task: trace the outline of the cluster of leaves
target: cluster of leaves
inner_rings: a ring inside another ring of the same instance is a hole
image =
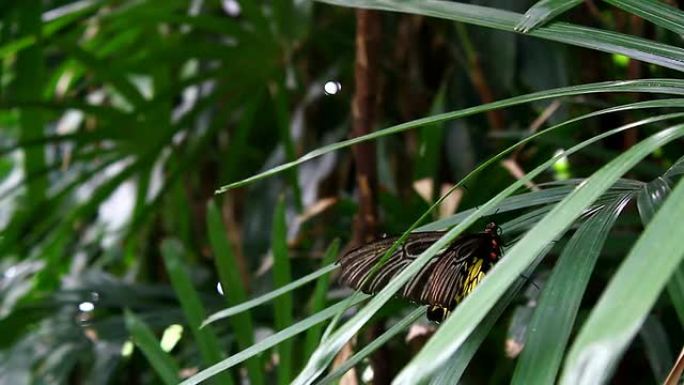
[[[543,0],[532,6],[517,1],[515,10],[505,9],[506,1],[451,2],[436,0],[324,0],[331,4],[406,13],[411,15],[385,14],[386,27],[402,33],[384,33],[383,122],[407,121],[358,138],[336,142],[347,133],[353,48],[353,11],[301,1],[223,1],[222,5],[173,0],[166,2],[9,2],[0,6],[1,115],[3,228],[0,244],[0,329],[8,331],[0,339],[0,383],[119,383],[131,378],[140,383],[196,384],[208,379],[232,385],[247,377],[251,384],[330,383],[360,363],[420,318],[424,310],[385,306],[404,283],[443,247],[485,215],[501,217],[507,237],[519,236],[497,266],[413,358],[392,349],[400,368],[394,383],[455,383],[465,372],[510,377],[513,383],[602,383],[608,381],[638,332],[644,344],[629,355],[647,356],[654,375],[630,377],[632,381],[663,380],[674,361],[671,351],[684,323],[684,273],[681,269],[684,204],[681,98],[667,96],[684,94],[682,41],[683,12],[657,0],[610,0],[589,20],[576,1]],[[347,160],[337,151],[373,139],[379,147],[380,211],[388,232],[446,229],[445,235],[351,317],[344,311],[368,298],[360,294],[327,306],[339,297],[327,289],[340,243],[330,241],[348,232],[354,207]],[[378,317],[392,326],[372,342],[359,337],[359,351],[333,370],[327,368],[345,344]],[[525,311],[529,314],[512,332],[525,347],[513,368],[492,336]],[[454,188],[467,186],[460,214],[429,222],[447,194],[436,200],[443,181]],[[512,306],[528,275],[550,272],[533,309]],[[570,156],[573,174],[588,177],[552,183],[537,191],[513,195],[536,179],[553,179],[552,167]],[[159,341],[160,332],[172,324],[183,324],[191,333],[171,353]],[[629,14],[652,23],[648,38],[617,32]],[[432,181],[432,198],[421,199],[411,184],[422,177]],[[530,171],[512,178],[498,163],[508,157]],[[539,131],[525,129],[533,116],[550,114],[549,127]],[[322,85],[332,78],[343,84],[341,92],[326,98]],[[596,28],[551,19],[564,16],[600,26]],[[220,188],[219,206],[211,200],[215,188],[225,181],[238,181]],[[294,290],[316,280],[312,294]],[[133,355],[121,353],[128,340],[136,345]],[[497,357],[479,365],[476,352]],[[576,229],[570,240],[558,242],[570,228]],[[622,80],[633,74],[659,78]],[[585,298],[589,290],[597,291],[598,301]],[[328,196],[337,200],[320,214]],[[237,305],[208,316],[225,303]],[[487,103],[486,90],[501,100]],[[247,301],[251,293],[274,291]],[[498,109],[517,106],[502,117]],[[563,97],[560,110],[550,102]],[[620,239],[614,227],[630,235]],[[214,293],[218,281],[225,296]],[[256,307],[273,299],[273,307]],[[630,135],[638,126],[645,135]]]

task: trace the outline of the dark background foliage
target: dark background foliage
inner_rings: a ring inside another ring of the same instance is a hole
[[[0,200],[0,384],[171,384],[244,349],[350,293],[326,277],[241,315],[199,329],[208,314],[282,286],[331,262],[338,255],[325,252],[337,237],[342,251],[383,234],[402,234],[446,191],[484,161],[533,132],[598,109],[661,98],[640,93],[588,93],[555,100],[537,101],[455,120],[443,120],[312,159],[268,178],[215,195],[218,188],[273,168],[326,145],[408,121],[530,93],[584,83],[647,78],[677,78],[682,68],[652,60],[633,60],[650,52],[636,48],[632,58],[591,46],[592,36],[585,36],[585,47],[418,14],[361,11],[309,1],[53,1],[25,0],[0,3]],[[655,116],[652,110],[632,110],[581,121],[520,147],[500,162],[472,178],[423,224],[480,205],[558,152],[621,125]],[[511,379],[537,299],[568,240],[559,239],[500,317],[470,362],[463,378],[474,384],[498,384]],[[682,303],[664,294],[655,304],[635,340],[629,345],[610,381],[615,384],[660,383],[671,368],[682,340]],[[310,327],[305,335],[265,351],[211,380],[215,383],[289,383],[305,365],[324,328]],[[555,19],[650,40],[679,49],[682,37],[660,23],[650,24],[640,13],[611,2],[585,1]],[[560,162],[527,187],[536,192],[545,181],[568,187],[668,124],[660,122],[609,137]],[[574,336],[643,229],[635,199],[627,205],[601,252],[579,310]],[[408,340],[402,332],[357,366],[355,384],[373,366],[374,383],[387,383],[420,349],[435,328],[422,319],[411,328],[426,333]],[[672,169],[682,154],[681,139],[658,148],[623,177],[648,183]],[[402,300],[391,300],[359,334],[350,351],[358,351],[414,308]],[[491,9],[525,13],[534,1],[472,0]],[[156,341],[174,335],[172,325],[182,325],[182,338],[163,350]],[[525,211],[503,211],[493,216],[501,224],[520,217]],[[512,243],[530,223],[505,235]],[[663,190],[674,188],[677,167]],[[634,195],[644,185],[631,184]],[[522,208],[533,209],[530,199]]]

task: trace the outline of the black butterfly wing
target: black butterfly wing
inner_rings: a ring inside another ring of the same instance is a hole
[[[360,290],[368,294],[374,294],[386,286],[393,276],[405,268],[423,251],[442,236],[444,232],[430,232],[428,233],[416,233],[410,234],[404,244],[399,247],[381,266],[376,266],[386,252],[398,238],[387,238],[379,240],[352,250],[343,256],[339,261],[341,265],[341,271],[340,282],[355,289]]]
[[[443,236],[444,232],[411,233],[402,246],[397,249],[382,266],[376,266],[384,254],[398,238],[390,238],[377,241],[353,250],[340,259],[342,270],[340,282],[368,294],[374,294],[382,289],[400,272],[436,241]],[[448,247],[433,257],[415,276],[410,279],[399,293],[403,297],[418,303],[452,308],[455,299],[465,282],[464,274],[469,265],[469,259],[478,249],[485,235],[480,233],[459,237]]]

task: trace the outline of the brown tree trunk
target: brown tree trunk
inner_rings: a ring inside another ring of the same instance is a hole
[[[357,23],[356,36],[355,85],[355,92],[352,104],[352,137],[358,137],[372,132],[375,124],[378,101],[378,74],[379,70],[378,53],[380,47],[381,23],[380,14],[374,11],[364,10],[358,10],[356,14]],[[356,176],[358,192],[359,208],[354,223],[354,229],[353,242],[357,244],[364,243],[372,240],[376,237],[377,229],[377,213],[376,204],[377,174],[376,149],[373,141],[354,146],[352,150],[356,167]],[[391,381],[391,371],[388,354],[384,349],[379,349],[370,358],[374,374],[373,385],[389,385]],[[381,324],[374,324],[367,335],[370,339],[377,338],[383,328]]]
[[[378,67],[377,56],[380,40],[381,27],[379,14],[375,11],[363,10],[358,10],[356,14],[357,21],[356,40],[355,83],[355,92],[352,103],[352,128],[351,137],[358,137],[372,132],[376,116],[377,102]],[[375,205],[376,201],[375,197],[377,185],[376,160],[376,151],[374,143],[369,142],[356,145],[352,148],[356,169],[356,175],[359,197],[359,210],[355,219],[353,240],[355,244],[364,243],[373,239],[377,231],[377,211]]]

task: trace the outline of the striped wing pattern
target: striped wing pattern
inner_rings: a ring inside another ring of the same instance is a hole
[[[481,250],[484,238],[489,234],[479,233],[459,237],[448,247],[436,255],[410,280],[404,286],[399,295],[418,303],[451,309],[468,293],[479,281],[484,274],[486,266],[478,255],[487,251]],[[340,259],[342,270],[340,279],[342,283],[368,294],[375,294],[387,285],[393,277],[404,269],[434,242],[444,235],[444,232],[412,233],[402,245],[381,266],[377,264],[397,238],[387,238],[360,247],[349,252]]]

